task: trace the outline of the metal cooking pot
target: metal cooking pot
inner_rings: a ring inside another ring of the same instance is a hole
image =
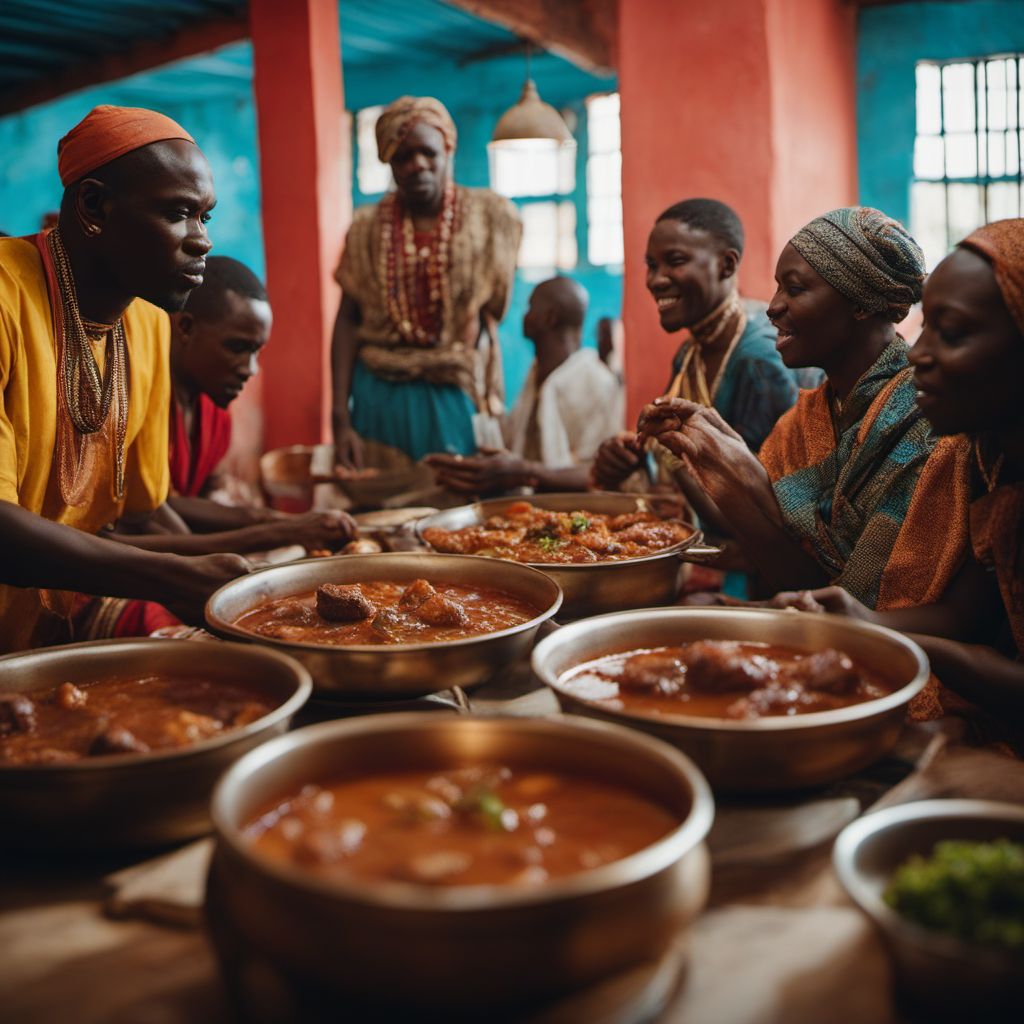
[[[678,595],[687,571],[686,562],[702,562],[720,554],[718,549],[702,545],[702,533],[694,528],[688,538],[653,554],[637,558],[578,564],[528,563],[551,577],[562,589],[565,601],[559,618],[569,620],[614,611],[671,604]],[[441,512],[418,521],[415,529],[422,540],[424,530],[431,527],[453,530],[479,525],[492,516],[503,513],[510,505],[524,500],[541,509],[562,512],[582,510],[608,515],[618,515],[637,511],[644,505],[655,508],[666,501],[665,495],[643,495],[609,492],[592,493],[542,494],[521,498],[492,499]]]
[[[123,639],[54,647],[0,658],[0,691],[30,694],[55,688],[65,681],[80,683],[110,677],[164,673],[258,686],[261,692],[273,695],[278,704],[270,713],[248,725],[180,749],[159,752],[88,757],[76,762],[26,765],[0,765],[0,848],[59,850],[134,848],[183,841],[209,830],[208,799],[216,780],[235,759],[272,736],[283,734],[296,711],[308,700],[312,687],[308,672],[294,661],[275,652],[233,644],[179,640]]]
[[[895,745],[903,724],[907,704],[926,685],[929,664],[918,645],[895,631],[837,616],[789,611],[717,608],[672,608],[605,615],[564,626],[537,645],[532,657],[533,672],[552,689],[564,711],[631,726],[667,740],[692,757],[716,790],[742,792],[791,790],[822,785],[851,775],[878,759]],[[887,680],[895,691],[885,697],[840,709],[747,721],[613,709],[596,702],[585,702],[560,685],[560,677],[574,666],[613,653],[678,644],[703,639],[765,642],[813,651],[833,646],[858,660]]]
[[[703,841],[714,817],[710,790],[690,761],[666,745],[621,728],[582,721],[503,718],[443,718],[423,713],[383,715],[319,725],[293,732],[243,759],[221,780],[212,803],[218,842],[208,882],[207,919],[229,985],[247,1020],[335,1020],[341,1006],[352,1019],[405,1019],[435,1019],[434,1012],[476,1010],[475,1020],[508,1015],[509,1008],[571,992],[629,967],[660,959],[706,902],[710,862]],[[308,783],[371,773],[445,769],[477,763],[498,763],[531,771],[565,771],[630,787],[677,814],[680,826],[636,854],[579,874],[537,885],[451,887],[322,878],[297,866],[274,863],[254,852],[241,829],[270,803]],[[266,992],[274,993],[274,1015],[266,1016]]]
[[[212,595],[205,608],[209,628],[219,636],[259,644],[291,655],[305,665],[313,676],[316,695],[323,698],[383,700],[421,695],[455,686],[467,688],[483,683],[502,668],[530,652],[539,626],[557,612],[563,599],[556,583],[533,568],[505,561],[467,556],[402,552],[309,559],[260,570],[230,582]],[[323,583],[348,584],[363,581],[393,581],[407,583],[421,577],[434,582],[484,586],[503,590],[542,609],[535,618],[504,630],[458,640],[414,644],[336,645],[290,642],[256,635],[234,624],[242,615],[270,601],[310,592]]]

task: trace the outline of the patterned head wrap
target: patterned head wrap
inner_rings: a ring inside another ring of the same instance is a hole
[[[455,150],[457,136],[455,124],[444,105],[432,97],[401,96],[384,109],[376,124],[376,135],[379,159],[384,163],[389,163],[409,131],[417,124],[426,124],[438,130],[444,138],[446,152],[451,153]]]
[[[58,142],[58,169],[62,185],[67,186],[107,163],[134,150],[159,141],[179,139],[194,143],[194,139],[176,122],[163,114],[146,109],[101,105],[96,107]]]
[[[1005,219],[982,226],[961,242],[960,246],[974,251],[988,259],[993,268],[997,284],[1003,296],[1004,301],[1020,332],[1024,335],[1024,219]]]
[[[901,224],[876,209],[865,207],[848,207],[832,211],[811,221],[792,238],[790,243],[821,277],[860,309],[868,313],[884,313],[894,324],[903,321],[913,304],[920,300],[925,272],[925,261],[921,249]]]

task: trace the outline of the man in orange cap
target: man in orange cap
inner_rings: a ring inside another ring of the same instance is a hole
[[[173,120],[149,110],[98,107],[60,141],[57,160],[64,191],[57,228],[32,237],[0,239],[0,533],[6,545],[0,564],[0,651],[19,649],[70,638],[71,591],[158,600],[189,621],[201,622],[204,601],[215,588],[248,569],[245,560],[233,555],[181,556],[201,549],[202,538],[170,537],[163,551],[147,551],[97,534],[121,518],[162,516],[168,489],[169,312],[182,309],[191,291],[201,283],[210,242],[205,227],[215,200],[210,166],[192,138]]]

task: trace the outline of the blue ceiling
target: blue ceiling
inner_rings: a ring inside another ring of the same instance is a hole
[[[103,0],[98,4],[80,0],[0,0],[0,98],[40,83],[52,76],[124,51],[136,44],[156,42],[210,19],[245,16],[247,0]],[[516,42],[510,31],[434,0],[340,0],[343,65],[352,70],[382,65],[454,62]],[[213,55],[188,61],[188,84],[183,73],[181,85],[200,96],[212,91],[229,91],[252,76],[248,47],[233,47]]]

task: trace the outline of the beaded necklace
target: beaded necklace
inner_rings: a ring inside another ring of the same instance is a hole
[[[84,320],[80,314],[72,269],[58,229],[53,229],[46,238],[58,287],[62,328],[62,343],[58,366],[64,408],[77,434],[85,436],[97,434],[107,425],[111,404],[115,404],[115,493],[119,501],[124,495],[124,470],[128,404],[127,350],[123,319],[119,318],[112,326]],[[83,449],[77,438],[61,438],[61,448],[71,446],[74,450],[61,453],[61,487],[66,496],[77,491],[78,475],[83,465]],[[105,367],[101,375],[90,341],[90,336],[97,341],[105,337]]]
[[[389,194],[381,201],[378,215],[381,223],[380,278],[385,306],[396,329],[405,343],[429,347],[438,343],[441,329],[451,322],[451,291],[450,287],[451,241],[457,214],[457,192],[451,181],[446,184],[436,228],[430,234],[429,244],[418,248],[413,218],[403,207],[396,193]],[[421,280],[425,281],[425,296],[418,286]]]

